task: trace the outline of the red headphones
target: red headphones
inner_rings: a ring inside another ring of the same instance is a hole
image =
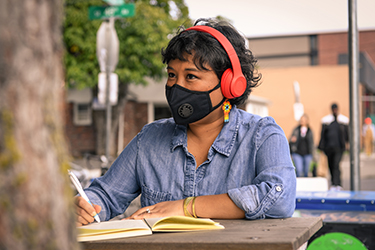
[[[229,99],[235,98],[240,96],[246,91],[247,82],[242,72],[240,62],[236,52],[232,45],[229,41],[222,33],[215,29],[211,27],[202,25],[197,25],[185,30],[194,30],[208,33],[213,36],[217,40],[218,40],[225,50],[231,62],[233,69],[229,68],[223,73],[221,80],[221,89],[224,96]]]

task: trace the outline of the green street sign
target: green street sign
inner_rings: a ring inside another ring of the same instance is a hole
[[[93,6],[89,7],[89,18],[90,20],[99,19],[107,19],[111,17],[130,17],[134,16],[135,12],[135,5],[133,4],[123,4],[125,5],[113,6]]]
[[[124,1],[125,0],[103,0],[106,2],[111,5],[121,5],[125,4]]]

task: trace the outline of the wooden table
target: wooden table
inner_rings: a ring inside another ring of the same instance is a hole
[[[322,219],[319,217],[301,217],[299,218],[277,219],[269,219],[252,221],[246,220],[215,220],[225,226],[225,230],[218,230],[194,232],[172,233],[155,233],[152,235],[130,238],[125,238],[113,240],[99,241],[81,243],[83,248],[87,250],[102,249],[110,250],[121,249],[145,249],[149,250],[174,249],[182,250],[187,249],[204,249],[247,249],[276,250],[297,249],[307,241],[316,232],[322,227]]]

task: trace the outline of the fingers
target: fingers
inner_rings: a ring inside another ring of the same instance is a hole
[[[174,200],[176,201],[171,201],[161,202],[151,206],[145,207],[142,208],[138,210],[133,214],[127,218],[125,219],[135,219],[152,218],[156,218],[170,216],[174,216],[178,215],[180,216],[184,216],[183,205],[183,200]]]
[[[151,213],[151,208],[149,207],[146,207],[142,208],[138,210],[129,217],[127,218],[132,219],[142,219],[145,217],[143,217],[146,213],[149,214]]]
[[[155,217],[156,215],[155,211],[153,207],[144,207],[138,210],[130,216],[125,219],[141,219]],[[154,210],[154,214],[153,212]]]
[[[85,210],[78,206],[76,206],[77,222],[83,224],[83,225],[91,223],[94,221],[94,217],[87,213]]]
[[[77,218],[76,222],[78,226],[79,224],[84,225],[91,223],[94,221],[94,216],[101,211],[101,207],[98,205],[94,205],[94,207],[81,197],[76,197],[75,200]]]
[[[91,220],[87,218],[81,217],[83,216],[78,215],[76,220],[76,224],[80,226],[89,224],[90,223],[94,222],[94,220]]]
[[[96,211],[93,206],[84,199],[81,197],[77,197],[75,201],[76,201],[76,205],[80,208],[85,211],[92,216],[95,216],[96,212]]]
[[[93,205],[97,215],[98,214],[99,214],[101,210],[101,206],[94,204]]]

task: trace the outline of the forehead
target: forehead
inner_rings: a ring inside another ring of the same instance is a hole
[[[194,73],[195,72],[210,73],[214,73],[214,72],[210,66],[208,65],[203,68],[199,67],[190,60],[188,61],[182,61],[178,59],[174,59],[169,62],[167,66],[167,69],[172,69],[176,71],[182,70],[185,71],[190,71]]]
[[[186,53],[187,52],[183,53],[183,54],[182,58],[175,58],[171,60],[168,62],[168,66],[179,64],[189,65],[190,68],[195,68],[201,71],[210,71],[213,69],[212,68],[208,63],[204,62],[201,61],[193,51],[192,54]]]

